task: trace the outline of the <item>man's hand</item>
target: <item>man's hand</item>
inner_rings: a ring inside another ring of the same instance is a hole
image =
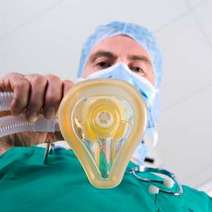
[[[67,92],[73,85],[73,82],[67,80],[63,81],[58,77],[54,75],[43,75],[37,74],[25,75],[18,73],[10,73],[0,78],[0,92],[10,91],[14,93],[14,97],[11,106],[11,111],[13,115],[17,115],[23,113],[27,119],[32,121],[37,119],[37,117],[41,114],[48,118],[55,116],[60,103],[63,97]]]
[[[11,113],[14,115],[24,114],[29,121],[35,121],[40,114],[47,118],[50,118],[55,116],[60,103],[62,99],[67,92],[73,85],[72,81],[67,80],[63,81],[58,77],[54,75],[45,75],[47,76],[37,74],[27,75],[16,73],[10,73],[0,78],[0,92],[10,91],[14,93],[14,97],[11,106]],[[11,146],[29,146],[50,141],[58,140],[56,134],[52,133],[41,133],[25,132],[7,136],[3,138],[0,138],[2,145],[4,144],[6,146],[2,146],[4,151],[0,151],[0,154],[5,151]]]

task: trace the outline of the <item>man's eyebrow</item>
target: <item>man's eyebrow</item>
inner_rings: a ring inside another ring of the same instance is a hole
[[[146,63],[151,65],[152,64],[149,58],[145,56],[141,55],[130,55],[128,56],[129,60],[138,61],[142,61]]]
[[[112,58],[116,57],[112,52],[108,51],[105,51],[101,50],[99,51],[98,51],[92,54],[90,57],[89,61],[93,62],[99,57],[103,57]]]

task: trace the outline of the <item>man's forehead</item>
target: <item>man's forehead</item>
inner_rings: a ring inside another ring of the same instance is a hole
[[[92,58],[101,56],[112,57],[113,55],[120,56],[127,56],[131,55],[139,57],[144,57],[148,58],[149,61],[150,59],[150,58],[148,54],[144,48],[132,38],[128,36],[122,35],[119,35],[115,36],[106,38],[98,43],[91,51],[89,55],[89,58],[92,59]]]
[[[128,47],[127,51],[128,50],[132,49],[139,50],[139,49],[144,50],[144,48],[136,41],[132,38],[128,36],[122,35],[115,35],[117,36],[108,37],[102,40],[93,47],[91,51],[92,52],[96,51],[103,48],[109,49],[110,48],[115,49],[113,48],[120,49],[125,49],[123,48]]]

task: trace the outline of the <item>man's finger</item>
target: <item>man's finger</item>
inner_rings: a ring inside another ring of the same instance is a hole
[[[43,110],[44,108],[44,114],[46,118],[51,118],[56,115],[57,110],[59,106],[60,102],[62,98],[62,82],[59,77],[58,77],[54,75],[49,75],[47,76],[48,80],[48,84],[46,89],[44,105]]]
[[[74,86],[74,83],[72,81],[68,80],[64,80],[63,83],[63,96],[65,96],[70,89]]]
[[[24,111],[28,103],[29,92],[30,86],[29,82],[25,79],[23,75],[18,73],[11,73],[7,75],[6,75],[0,79],[0,91],[5,92],[5,91],[9,91],[13,92],[14,96],[14,97],[11,104],[11,112],[16,115],[19,114]]]
[[[35,74],[31,75],[29,75],[25,76],[30,83],[30,87],[31,87],[29,99],[26,114],[26,118],[32,121],[36,120],[39,114],[44,103],[45,92],[47,84],[47,78],[41,75]]]

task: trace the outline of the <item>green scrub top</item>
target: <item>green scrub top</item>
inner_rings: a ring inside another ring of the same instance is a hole
[[[184,192],[180,197],[162,193],[156,194],[149,193],[148,189],[150,184],[139,181],[133,175],[126,171],[125,175],[120,185],[112,189],[97,189],[90,185],[78,161],[71,150],[59,149],[51,152],[45,165],[43,161],[45,149],[40,147],[15,147],[0,156],[0,212],[97,212],[154,212],[173,212],[177,211],[188,212],[212,212],[212,199],[204,193],[193,189],[187,186],[183,186]],[[127,168],[134,166],[131,162]]]

